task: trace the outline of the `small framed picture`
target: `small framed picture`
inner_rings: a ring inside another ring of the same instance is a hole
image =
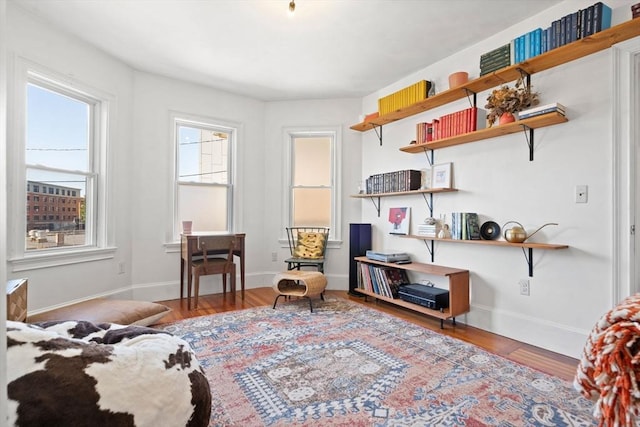
[[[432,173],[431,184],[431,188],[451,188],[451,177],[452,163],[445,163],[434,165],[431,169]]]
[[[410,211],[410,207],[393,207],[389,209],[389,215],[388,220],[390,228],[390,234],[405,235],[409,235]]]

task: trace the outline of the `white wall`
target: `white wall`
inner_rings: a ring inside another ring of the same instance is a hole
[[[132,146],[131,130],[133,107],[133,73],[130,68],[91,46],[77,40],[22,11],[10,1],[7,5],[7,48],[10,60],[9,67],[23,58],[96,89],[113,97],[109,126],[110,142],[108,157],[109,168],[115,172],[110,175],[110,200],[113,208],[108,213],[114,217],[115,227],[113,238],[116,249],[115,258],[99,261],[14,272],[14,265],[8,263],[8,278],[28,277],[29,281],[29,310],[36,310],[43,307],[53,306],[100,295],[123,294],[130,295],[131,277],[129,273],[117,274],[117,263],[121,260],[131,260],[130,217]],[[11,123],[8,123],[8,134],[12,134]],[[10,259],[14,254],[8,253]]]
[[[268,268],[271,273],[283,270],[284,265],[283,260],[289,256],[283,221],[286,216],[286,208],[283,204],[283,194],[286,177],[286,128],[300,130],[321,127],[341,127],[341,146],[338,153],[342,167],[341,207],[341,241],[327,247],[325,273],[328,277],[328,289],[348,289],[348,267],[349,255],[348,242],[349,222],[359,222],[361,205],[357,199],[349,198],[350,194],[357,193],[357,187],[361,174],[360,154],[361,150],[361,136],[348,127],[357,121],[360,110],[360,100],[351,99],[330,100],[287,101],[267,103],[265,126],[265,162],[267,166],[264,180],[266,199],[263,208],[265,223],[265,241],[269,246],[265,247],[265,255],[269,256],[273,251],[278,254],[277,261],[271,263]]]
[[[435,264],[469,269],[471,273],[471,311],[461,321],[490,331],[575,357],[579,356],[587,335],[594,323],[612,304],[612,176],[611,88],[612,84],[611,50],[606,50],[532,76],[533,89],[540,92],[542,104],[557,101],[567,106],[569,123],[535,130],[535,161],[528,161],[528,148],[523,134],[515,134],[435,151],[435,163],[453,162],[454,185],[460,191],[434,196],[434,216],[457,211],[478,212],[482,221],[493,220],[502,225],[510,220],[520,221],[529,232],[546,222],[557,222],[560,226],[544,228],[531,241],[568,244],[570,249],[553,251],[533,250],[534,275],[531,279],[531,296],[520,296],[518,281],[528,277],[527,265],[520,249],[462,244],[435,243]],[[363,99],[363,113],[375,111],[378,98],[422,79],[435,80],[437,90],[448,89],[447,75],[464,69],[473,79],[479,76],[478,61],[480,55],[529,30],[548,25],[552,20],[593,3],[571,0],[498,34]],[[376,173],[408,168],[420,169],[429,166],[424,155],[407,154],[397,150],[415,138],[415,123],[433,119],[468,106],[465,99],[384,127],[384,146],[379,147],[374,131],[363,133],[363,178]],[[363,222],[372,222],[382,230],[386,226],[385,213],[391,205],[412,207],[412,229],[429,214],[422,196],[383,198],[381,218],[377,218],[367,199],[363,202]],[[375,233],[374,248],[408,251],[415,261],[429,262],[429,254],[422,241],[399,238],[383,233]],[[628,1],[608,1],[614,10],[615,23],[631,18]],[[575,204],[574,189],[577,184],[589,185],[588,204]],[[488,93],[478,94],[478,105],[483,107]]]
[[[133,254],[131,262],[133,273],[132,280],[136,298],[159,300],[179,298],[180,247],[176,244],[171,244],[172,205],[173,153],[173,129],[169,119],[172,112],[201,116],[238,125],[238,131],[235,179],[236,194],[235,231],[246,233],[246,276],[247,287],[261,286],[263,282],[262,272],[266,267],[267,258],[264,254],[264,218],[260,213],[265,202],[263,179],[265,169],[264,106],[263,102],[206,87],[139,72],[135,72],[134,96],[135,100],[132,156],[136,161],[131,174],[132,197],[131,235]],[[222,291],[220,276],[203,277],[200,294]],[[194,223],[194,230],[198,231],[198,225]]]

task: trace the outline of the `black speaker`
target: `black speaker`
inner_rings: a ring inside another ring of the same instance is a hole
[[[357,296],[365,296],[362,294],[354,292],[358,285],[358,266],[354,258],[358,256],[365,256],[367,250],[372,250],[372,228],[371,224],[359,223],[350,223],[350,229],[349,254],[350,258],[349,263],[349,294]]]

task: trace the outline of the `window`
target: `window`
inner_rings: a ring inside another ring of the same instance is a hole
[[[108,233],[107,224],[114,221],[107,217],[108,183],[106,174],[107,128],[110,97],[67,76],[59,74],[23,59],[17,59],[11,96],[14,111],[10,131],[16,143],[10,149],[11,163],[9,184],[16,200],[9,217],[11,236],[10,260],[15,272],[51,264],[51,259],[62,260],[67,263],[107,258],[114,249],[108,246],[113,241],[113,235]],[[59,215],[62,198],[68,199],[66,205],[74,215]],[[46,237],[46,242],[34,241],[35,229]],[[72,199],[64,195],[74,193],[78,195]]]
[[[339,213],[338,204],[339,196],[338,191],[339,185],[337,149],[339,130],[334,130],[302,131],[291,130],[287,132],[288,143],[290,158],[290,167],[288,183],[289,219],[287,223],[291,226],[321,226],[330,227],[330,238],[339,240]]]
[[[187,220],[192,221],[194,231],[210,231],[224,233],[233,232],[233,191],[232,154],[237,132],[236,128],[218,124],[213,120],[196,120],[174,117],[174,128],[176,151],[176,172],[174,239],[178,239],[181,229],[181,222]]]

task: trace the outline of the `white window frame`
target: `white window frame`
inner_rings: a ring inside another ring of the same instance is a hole
[[[10,67],[9,104],[13,106],[8,113],[9,120],[8,133],[13,142],[8,151],[8,168],[10,205],[12,209],[8,212],[9,262],[14,272],[113,258],[116,249],[114,245],[114,227],[115,215],[109,215],[108,164],[107,158],[108,144],[109,114],[114,104],[114,97],[98,89],[89,86],[75,79],[52,70],[23,58],[12,58],[13,67]],[[87,241],[84,245],[29,251],[25,250],[26,222],[26,172],[27,166],[25,162],[27,83],[33,83],[93,105],[93,111],[90,124],[91,132],[91,147],[90,172],[86,174],[88,181],[85,197],[86,209],[86,225]],[[89,185],[92,179],[94,185]]]
[[[179,242],[182,229],[179,216],[179,185],[191,185],[222,186],[228,188],[227,199],[227,230],[220,233],[235,233],[237,221],[238,210],[236,193],[238,189],[237,183],[238,165],[236,153],[238,141],[242,130],[241,124],[225,120],[186,113],[171,111],[170,116],[171,136],[172,140],[171,147],[173,147],[171,157],[173,172],[171,176],[172,200],[171,226],[168,232],[168,242]],[[179,184],[179,148],[177,142],[177,130],[179,125],[193,126],[221,130],[229,134],[228,160],[229,180],[228,184],[202,184],[198,183],[188,184]]]
[[[293,127],[284,129],[284,143],[285,151],[283,168],[286,172],[284,193],[283,198],[283,223],[281,228],[282,232],[293,223],[293,200],[292,196],[293,188],[293,139],[301,137],[327,137],[331,139],[331,152],[330,156],[331,160],[331,215],[329,241],[328,248],[336,247],[341,241],[341,180],[341,156],[337,154],[341,152],[342,142],[341,136],[342,132],[341,126],[334,126],[330,127]],[[286,237],[282,236],[281,242],[287,242]]]

